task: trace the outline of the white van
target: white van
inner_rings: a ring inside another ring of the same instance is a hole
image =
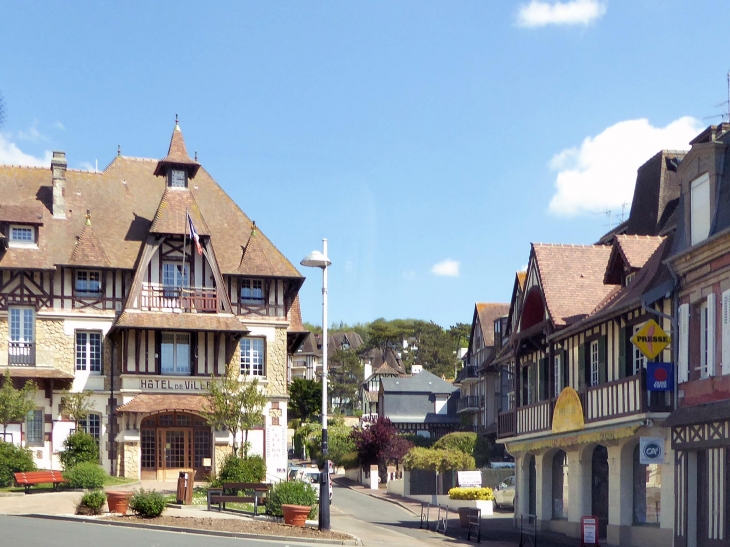
[[[312,485],[317,493],[319,499],[320,485],[320,471],[316,468],[306,468],[297,470],[296,479],[303,481]],[[333,491],[331,474],[329,477],[329,499],[332,500]]]

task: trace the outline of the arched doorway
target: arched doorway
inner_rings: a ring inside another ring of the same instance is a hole
[[[533,455],[529,456],[528,469],[528,515],[536,515],[536,484],[537,480],[536,473],[536,463],[535,458]]]
[[[569,490],[568,479],[568,460],[566,452],[562,450],[558,450],[553,457],[552,466],[552,519],[568,519],[568,494]]]
[[[143,419],[140,432],[141,452],[141,480],[169,480],[176,479],[180,471],[195,470],[195,480],[202,480],[211,468],[202,466],[204,458],[212,458],[212,435],[210,426],[204,418],[188,413],[175,411],[149,416]]]
[[[599,537],[605,538],[607,533],[609,502],[609,475],[608,454],[606,446],[599,445],[594,448],[592,456],[592,515],[597,517],[599,522]]]

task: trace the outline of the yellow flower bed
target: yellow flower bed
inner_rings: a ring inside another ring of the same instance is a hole
[[[494,500],[493,489],[486,487],[479,488],[475,487],[469,487],[467,488],[457,487],[449,490],[448,493],[450,499],[457,500],[483,500],[485,501]]]

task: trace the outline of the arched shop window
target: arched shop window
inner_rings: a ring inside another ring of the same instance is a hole
[[[633,520],[634,524],[653,524],[658,525],[660,521],[661,507],[661,465],[657,464],[653,464],[645,465],[640,463],[640,449],[638,443],[633,452]]]
[[[552,465],[552,519],[568,519],[568,460],[566,452],[559,450],[553,458]]]

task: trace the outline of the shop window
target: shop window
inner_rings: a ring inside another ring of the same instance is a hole
[[[240,366],[241,374],[255,376],[265,376],[264,340],[260,338],[242,338],[240,344],[241,357],[240,360]]]
[[[25,430],[26,428],[26,446],[43,446],[44,442],[43,433],[44,426],[43,421],[43,409],[36,409],[29,412],[26,417]]]
[[[569,490],[568,477],[568,460],[567,455],[564,451],[560,450],[554,456],[552,464],[552,519],[568,519],[568,494]]]
[[[160,360],[161,366],[161,374],[180,375],[190,375],[191,369],[190,335],[186,333],[175,333],[163,332],[161,336]]]
[[[660,521],[661,509],[661,465],[657,464],[644,465],[640,463],[640,449],[638,443],[633,450],[633,499],[634,513],[633,520],[634,524],[647,524],[658,525]]]

